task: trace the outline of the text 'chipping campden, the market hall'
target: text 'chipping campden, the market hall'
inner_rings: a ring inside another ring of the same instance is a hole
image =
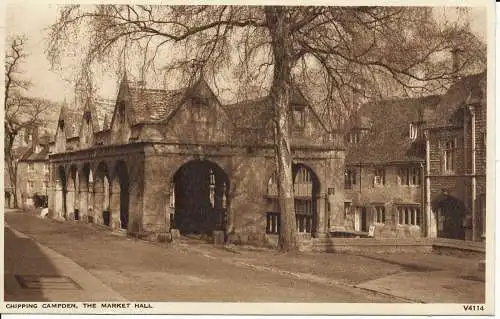
[[[268,98],[223,106],[203,79],[185,90],[159,90],[145,88],[143,84],[130,82],[124,77],[120,85],[110,124],[99,125],[95,106],[84,102],[62,107],[50,154],[49,211],[51,217],[101,224],[130,234],[160,238],[174,229],[184,235],[224,233],[226,242],[275,246],[280,225],[272,125]],[[346,127],[338,131],[329,131],[298,89],[294,90],[291,99],[291,137],[297,229],[303,240],[319,237],[369,234],[374,237],[395,238],[445,237],[478,241],[484,238],[486,171],[486,73],[463,77],[443,95],[416,99],[391,100],[363,106]]]

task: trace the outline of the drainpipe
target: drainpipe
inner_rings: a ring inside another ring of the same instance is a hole
[[[424,230],[424,226],[425,224],[424,220],[425,200],[426,199],[425,192],[426,188],[424,185],[425,175],[425,164],[421,162],[419,166],[420,168],[420,173],[419,171],[420,177],[421,197],[421,203],[420,207],[422,216],[421,221],[421,226],[420,224],[422,236],[424,236],[429,232],[428,230]]]
[[[426,222],[426,231],[427,237],[434,237],[431,228],[432,227],[431,220],[432,216],[431,207],[430,182],[430,139],[428,129],[424,133],[426,144],[426,155],[425,164],[426,168],[425,177],[425,200]]]
[[[471,115],[471,139],[472,145],[471,149],[472,171],[472,195],[471,193],[472,201],[471,205],[472,215],[472,240],[475,241],[477,240],[477,223],[476,200],[476,143],[476,134],[475,129],[476,125],[475,120],[476,118],[474,108],[473,106],[469,106],[468,109]]]

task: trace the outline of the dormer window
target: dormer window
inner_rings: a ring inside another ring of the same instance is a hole
[[[305,126],[305,113],[304,109],[296,109],[292,111],[293,121],[294,128],[299,129],[303,129]]]
[[[64,129],[64,124],[65,126],[64,121],[65,120],[59,120],[58,124],[59,128]]]
[[[410,123],[409,130],[409,136],[411,141],[415,141],[417,139],[418,135],[418,127],[416,123]]]
[[[352,144],[358,144],[360,141],[360,131],[358,129],[354,129],[350,131],[348,135],[348,142]]]

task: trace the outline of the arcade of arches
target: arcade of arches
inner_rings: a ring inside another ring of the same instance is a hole
[[[51,190],[49,194],[49,209],[54,217],[63,219],[76,220],[104,225],[132,234],[156,234],[168,232],[175,227],[182,234],[211,234],[215,231],[224,231],[226,239],[234,242],[258,244],[276,243],[279,229],[279,212],[274,161],[271,150],[250,156],[238,156],[234,154],[215,156],[203,156],[194,152],[165,152],[160,148],[136,143],[140,145],[129,144],[126,152],[117,147],[101,147],[98,153],[94,150],[83,150],[72,153],[51,154]],[[322,236],[331,225],[342,224],[342,205],[342,194],[335,194],[335,189],[342,191],[342,178],[335,178],[343,160],[327,156],[323,158],[298,160],[293,169],[297,228],[298,233],[310,236]]]

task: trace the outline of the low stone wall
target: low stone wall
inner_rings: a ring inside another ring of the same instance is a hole
[[[312,240],[310,245],[301,245],[301,251],[330,252],[340,253],[344,252],[355,253],[369,252],[374,253],[387,253],[410,252],[421,252],[428,253],[432,251],[432,241],[423,239],[407,240],[382,239],[364,238],[328,238],[318,239],[316,238]]]
[[[373,253],[392,253],[415,252],[449,254],[460,257],[484,257],[485,253],[484,243],[438,238],[426,238],[388,239],[366,238],[314,238],[310,240],[300,240],[299,250],[303,251],[328,252],[343,253],[341,252],[358,253],[368,252]]]

